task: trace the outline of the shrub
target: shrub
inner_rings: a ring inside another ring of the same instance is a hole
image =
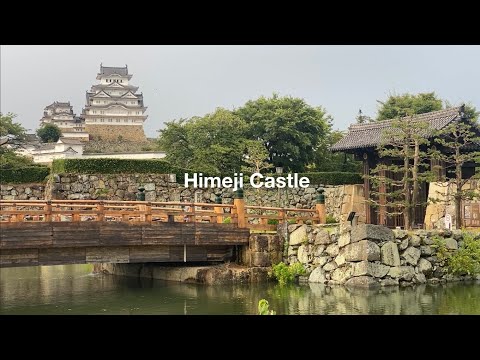
[[[268,219],[267,222],[268,225],[278,225],[279,221],[278,219]]]
[[[276,315],[276,312],[272,310],[269,309],[269,304],[267,300],[265,299],[261,299],[258,304],[258,311],[259,315]]]
[[[336,218],[333,215],[329,214],[326,217],[326,224],[338,223],[336,222],[338,222]]]
[[[474,234],[467,232],[463,232],[463,242],[459,249],[455,251],[451,251],[446,247],[444,239],[437,237],[433,237],[434,243],[432,246],[436,249],[436,254],[440,261],[445,263],[449,273],[457,275],[475,275],[480,273],[480,239],[476,238]]]
[[[1,169],[0,174],[0,183],[4,184],[9,183],[27,183],[44,182],[46,177],[49,175],[50,171],[48,167],[40,166],[32,166],[28,167],[9,169]]]
[[[293,282],[296,276],[305,274],[305,270],[302,264],[298,262],[290,265],[286,265],[285,263],[281,262],[272,266],[272,270],[271,275],[278,281],[280,285],[284,285],[288,283]]]
[[[184,173],[190,171],[179,168],[163,160],[143,160],[121,159],[100,158],[98,159],[57,159],[53,161],[52,168],[52,173],[84,173],[88,174],[95,173],[107,174],[124,173],[126,174],[137,173],[177,174],[177,182],[182,182],[184,178]]]
[[[333,185],[356,184],[362,184],[363,182],[361,175],[359,173],[341,172],[314,172],[312,173],[298,173],[299,177],[304,176],[309,178],[310,184],[314,184],[316,185],[320,184],[327,185]]]

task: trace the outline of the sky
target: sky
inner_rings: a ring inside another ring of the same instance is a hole
[[[311,106],[322,106],[333,118],[334,129],[344,130],[354,122],[360,108],[364,115],[375,116],[377,109],[377,100],[383,101],[391,94],[414,93],[435,91],[440,97],[455,105],[465,102],[480,108],[480,46],[382,46],[271,45],[193,46],[153,45],[149,46],[61,45],[54,46],[36,45],[27,46],[1,45],[0,50],[0,72],[1,80],[0,112],[5,113],[11,112],[17,114],[16,120],[31,132],[37,130],[44,107],[55,101],[70,101],[76,114],[80,114],[85,102],[85,93],[94,84],[101,62],[105,66],[128,66],[129,72],[133,74],[131,81],[143,93],[148,117],[144,125],[146,136],[156,137],[166,121],[204,115],[220,107],[231,109],[241,107],[246,101],[275,93],[303,98]]]

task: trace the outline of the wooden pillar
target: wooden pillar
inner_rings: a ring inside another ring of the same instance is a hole
[[[369,154],[365,153],[363,155],[363,167],[364,183],[364,187],[365,209],[365,217],[367,225],[372,223],[371,214],[371,207],[369,202],[368,201],[370,198],[370,180],[368,177],[370,173],[370,169],[368,155]]]
[[[279,224],[281,224],[285,222],[286,221],[285,218],[285,212],[282,208],[282,210],[280,210],[278,214],[281,218],[280,220],[279,218]]]
[[[387,189],[385,181],[381,181],[379,187],[379,201],[380,205],[379,210],[379,221],[378,225],[386,225],[387,223],[386,208],[386,193]],[[380,177],[385,178],[387,175],[387,171],[383,169],[379,172]],[[380,164],[383,165],[387,165],[387,161],[381,161]]]
[[[214,208],[214,212],[219,215],[216,216],[216,223],[223,223],[223,207],[221,206],[215,206]],[[221,205],[222,203],[222,199],[218,194],[215,199],[215,203]],[[212,222],[214,222],[213,220]]]
[[[45,222],[51,222],[52,220],[52,206],[51,201],[47,201],[46,205],[45,206]]]
[[[246,228],[247,226],[246,216],[245,209],[245,205],[243,195],[243,189],[239,189],[235,192],[234,205],[236,209],[236,210],[238,222],[237,223],[239,228]]]
[[[148,202],[145,206],[145,210],[146,212],[145,217],[145,221],[148,222],[152,222],[152,209],[151,202]]]
[[[105,218],[104,213],[104,204],[103,202],[99,202],[97,205],[97,221],[104,221]]]

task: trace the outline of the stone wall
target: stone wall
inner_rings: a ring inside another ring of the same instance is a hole
[[[60,174],[53,177],[49,184],[51,191],[49,198],[61,200],[66,199],[91,199],[120,200],[131,201],[136,199],[135,195],[141,185],[145,187],[146,201],[195,201],[195,193],[197,193],[196,200],[203,202],[215,202],[216,192],[221,194],[224,203],[233,204],[233,191],[229,189],[198,189],[186,188],[168,175],[154,174],[120,175],[114,174],[94,174],[90,175]],[[322,186],[313,185],[309,188],[287,189],[253,189],[250,185],[245,185],[244,190],[245,201],[247,205],[259,205],[276,207],[280,206],[308,209],[315,208],[317,192],[320,188],[325,188],[326,208],[326,213],[334,216],[337,220],[346,219],[350,211],[355,211],[360,214],[360,222],[364,222],[364,216],[363,193],[361,185]]]
[[[97,140],[102,140],[111,141],[115,141],[119,140],[119,135],[123,139],[129,141],[135,141],[144,142],[146,141],[146,137],[144,133],[143,125],[101,125],[85,124],[85,131],[90,134],[90,139]]]
[[[30,183],[28,184],[18,184],[0,185],[0,200],[44,200],[44,194],[45,184],[39,183]]]
[[[352,228],[348,226],[329,231],[317,225],[312,226],[304,225],[290,225],[288,247],[286,262],[291,264],[297,262],[301,262],[307,270],[309,282],[323,283],[330,285],[343,284],[350,286],[372,287],[398,285],[407,286],[429,282],[434,283],[468,279],[468,276],[458,277],[446,273],[445,264],[436,255],[433,237],[438,236],[444,239],[447,248],[451,251],[457,250],[462,238],[462,231],[431,231],[421,230],[411,233],[401,230],[392,230],[382,226],[361,224]]]

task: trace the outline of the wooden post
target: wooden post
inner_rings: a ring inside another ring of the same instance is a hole
[[[151,202],[148,202],[145,207],[146,214],[145,217],[145,221],[148,222],[152,222],[152,209]]]
[[[222,214],[216,216],[216,223],[223,223],[223,207],[219,206],[215,206],[214,208],[214,212],[217,214]],[[218,194],[215,199],[215,203],[218,204],[222,204],[222,199]]]
[[[380,205],[379,210],[379,220],[378,225],[382,225],[386,226],[387,224],[386,205],[387,201],[386,194],[387,190],[386,181],[382,180],[379,185],[379,201]],[[380,177],[386,178],[387,174],[387,173],[385,169],[381,169],[379,173]],[[384,160],[379,162],[382,165],[388,165],[387,161]]]
[[[325,196],[323,195],[324,191],[323,189],[318,189],[319,194],[317,197],[316,209],[318,218],[320,224],[325,224],[326,222],[325,200]]]
[[[242,189],[238,189],[235,193],[234,204],[236,211],[238,221],[237,226],[240,228],[246,228],[247,226],[245,207],[245,205],[243,195],[243,191]]]
[[[73,213],[72,216],[72,221],[75,222],[79,222],[80,220],[80,214],[78,213]]]
[[[371,212],[371,207],[369,202],[368,202],[370,198],[370,180],[368,177],[370,173],[370,166],[369,162],[368,155],[369,154],[365,153],[363,155],[363,167],[364,183],[364,187],[365,209],[365,214],[366,224],[370,224],[372,223]]]
[[[52,220],[52,206],[51,201],[47,201],[45,207],[45,222],[51,222]]]
[[[99,202],[97,205],[97,221],[104,221],[105,218],[104,213],[104,204],[103,202]]]
[[[280,210],[278,214],[281,218],[280,220],[279,218],[279,224],[284,223],[285,221],[285,214],[286,214],[284,210],[282,210],[284,209]]]

